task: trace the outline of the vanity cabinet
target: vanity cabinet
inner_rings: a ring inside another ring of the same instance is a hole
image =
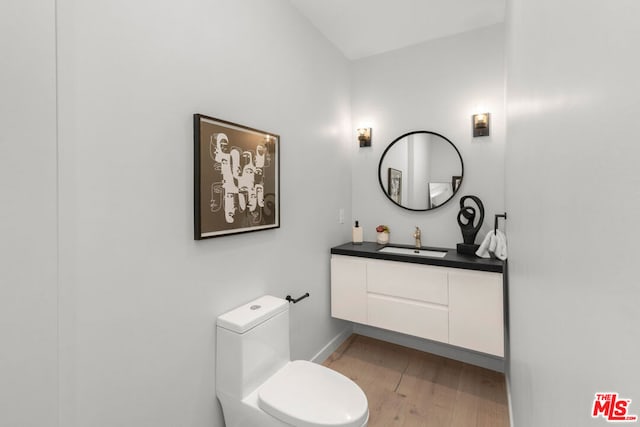
[[[411,263],[333,254],[331,260],[331,310],[334,317],[453,345],[502,357],[504,353],[503,279],[501,273]]]

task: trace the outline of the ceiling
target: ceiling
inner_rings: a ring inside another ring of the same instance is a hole
[[[452,35],[503,22],[504,18],[505,0],[289,0],[309,21],[349,59],[357,59],[416,44],[429,40]]]

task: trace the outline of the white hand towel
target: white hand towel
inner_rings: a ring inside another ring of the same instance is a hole
[[[507,243],[505,234],[502,231],[498,230],[496,231],[490,231],[486,236],[476,253],[476,255],[482,258],[490,258],[492,255],[501,260],[507,260]]]

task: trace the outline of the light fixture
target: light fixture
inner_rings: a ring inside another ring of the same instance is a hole
[[[486,136],[490,135],[490,113],[479,113],[472,116],[473,134],[474,137]]]
[[[361,147],[367,147],[371,146],[371,139],[372,129],[370,128],[359,128],[357,129],[358,135],[358,139],[360,148]]]

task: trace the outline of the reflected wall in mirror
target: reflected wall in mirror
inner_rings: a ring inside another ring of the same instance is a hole
[[[417,131],[407,133],[397,138],[386,148],[381,157],[378,170],[380,186],[387,197],[394,203],[406,209],[417,211],[423,211],[433,209],[443,205],[453,197],[460,187],[463,177],[464,168],[462,158],[458,150],[452,142],[442,135],[428,131]]]

